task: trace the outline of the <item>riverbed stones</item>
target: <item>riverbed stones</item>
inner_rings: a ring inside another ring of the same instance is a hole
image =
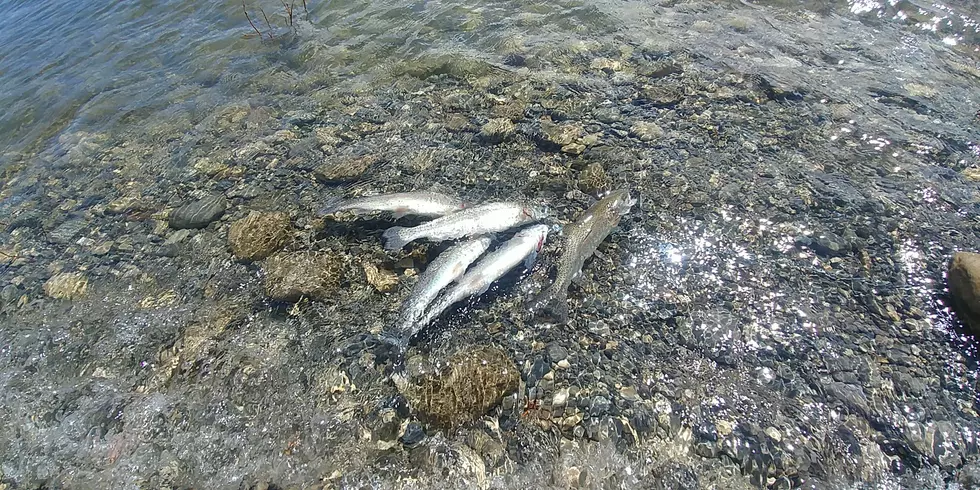
[[[44,283],[43,288],[44,292],[51,298],[72,300],[80,298],[86,294],[88,284],[88,280],[86,276],[79,272],[68,272],[54,275]]]
[[[584,192],[590,194],[595,194],[610,187],[611,182],[601,163],[595,162],[585,167],[579,175],[578,184],[579,189]]]
[[[964,325],[975,333],[980,332],[980,254],[969,252],[955,252],[950,262],[947,281],[954,308]]]
[[[265,212],[251,211],[248,216],[235,222],[230,226],[228,234],[229,245],[235,257],[241,260],[251,261],[262,260],[283,248],[288,242],[291,236],[291,226],[289,217],[286,213],[278,212]]]
[[[633,124],[630,129],[630,134],[644,142],[648,142],[657,140],[663,137],[664,133],[663,129],[658,125],[652,122],[640,121]]]
[[[363,263],[363,268],[367,282],[380,292],[390,292],[394,291],[398,284],[398,276],[393,272],[389,270],[370,263]]]
[[[441,428],[453,428],[481,417],[500,403],[505,396],[517,390],[520,382],[520,373],[513,361],[504,351],[494,347],[477,347],[463,350],[449,357],[439,370],[418,375],[405,388],[405,396],[414,410],[429,423]]]
[[[271,256],[262,263],[262,269],[265,275],[265,291],[270,298],[280,301],[296,301],[304,297],[319,300],[328,299],[331,294],[336,291],[342,279],[342,272],[348,269],[348,258],[331,252],[312,252],[282,253]]]
[[[214,221],[218,219],[223,215],[227,208],[227,199],[222,195],[212,195],[202,199],[188,203],[175,209],[169,216],[169,226],[174,229],[199,229],[204,228]]]

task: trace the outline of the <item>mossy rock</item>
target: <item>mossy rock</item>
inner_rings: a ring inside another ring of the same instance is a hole
[[[520,373],[510,356],[498,348],[490,347],[479,347],[459,352],[450,357],[439,371],[416,376],[404,391],[414,411],[427,422],[440,428],[454,428],[483,416],[500,403],[505,396],[516,391],[520,382]]]
[[[291,237],[291,226],[289,218],[286,213],[277,212],[273,213],[253,211],[248,216],[233,223],[229,229],[228,238],[229,244],[235,257],[242,260],[253,261],[264,259],[283,248],[289,241]]]

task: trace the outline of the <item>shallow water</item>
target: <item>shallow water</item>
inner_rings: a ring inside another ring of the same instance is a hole
[[[0,7],[0,170],[0,484],[17,488],[318,487],[753,488],[970,488],[979,484],[976,349],[947,306],[944,269],[954,250],[975,250],[980,229],[979,12],[973,2],[523,2],[308,2],[309,15],[297,4],[291,27],[280,2],[245,2],[254,31],[238,2],[4,2]],[[540,288],[561,247],[551,242],[533,272],[512,274],[488,295],[447,316],[412,344],[413,362],[438,361],[473,346],[499,346],[521,373],[521,388],[477,421],[447,430],[427,421],[388,380],[388,355],[374,337],[392,322],[418,268],[435,250],[385,254],[379,238],[389,219],[332,222],[315,214],[332,196],[434,188],[472,200],[525,199],[549,204],[562,224],[594,202],[593,166],[603,169],[600,188],[630,187],[639,201],[569,291],[570,324],[562,326],[527,318],[525,300]],[[229,227],[252,210],[287,213],[292,226],[285,254],[322,253],[334,282],[298,301],[271,300],[265,288],[272,265],[236,261],[228,249]],[[202,230],[174,230],[167,219],[181,205],[213,194],[228,198],[228,211]],[[49,282],[63,272],[86,278],[85,291],[60,300]],[[321,164],[370,162],[346,182],[325,180]],[[395,290],[380,292],[366,280],[365,265],[395,273]],[[494,140],[479,133],[490,119],[510,119],[513,133]]]

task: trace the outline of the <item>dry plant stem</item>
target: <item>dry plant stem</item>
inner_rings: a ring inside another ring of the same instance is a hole
[[[262,14],[270,30],[269,37],[270,35],[270,39],[275,39],[273,34],[272,33],[273,28],[272,25],[263,9],[260,6],[260,11]]]
[[[307,7],[306,0],[302,0],[303,2],[303,6],[306,17],[306,19],[309,23],[309,12]]]
[[[285,18],[287,22],[287,25],[292,26],[293,24],[292,14],[292,10],[291,6],[286,4],[285,0],[280,0],[280,2],[284,8],[286,12],[286,16]]]
[[[259,36],[261,40],[262,36],[263,37],[262,33],[260,32],[250,18],[249,14],[248,14],[245,2],[245,0],[242,0],[243,10],[248,21],[251,26]]]

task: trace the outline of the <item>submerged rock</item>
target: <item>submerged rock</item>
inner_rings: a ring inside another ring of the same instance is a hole
[[[495,347],[479,347],[474,349],[461,351],[450,357],[441,370],[420,375],[405,387],[405,395],[416,412],[432,424],[446,428],[453,428],[478,418],[500,403],[505,396],[517,390],[520,382],[520,374],[518,368],[506,353]]]
[[[349,258],[327,252],[307,252],[303,253],[283,253],[272,256],[261,265],[265,274],[265,293],[272,299],[282,301],[296,301],[303,297],[321,300],[327,299],[339,287],[344,272],[349,266]]]
[[[373,264],[365,263],[363,266],[367,282],[373,286],[380,292],[392,292],[397,286],[398,282],[398,278],[396,274],[389,270],[381,268]]]
[[[490,144],[500,143],[508,139],[513,136],[516,130],[516,126],[507,118],[490,119],[482,128],[478,136],[480,140]]]
[[[642,141],[647,142],[659,139],[663,137],[664,133],[663,129],[655,123],[641,121],[633,124],[630,129],[630,134],[636,137]]]
[[[169,227],[176,229],[198,229],[203,228],[223,215],[227,208],[227,199],[222,195],[215,195],[190,203],[186,204],[176,209],[170,214],[169,221]]]
[[[980,254],[967,252],[955,252],[950,262],[947,281],[954,308],[963,323],[974,332],[980,332]]]
[[[87,290],[88,281],[85,275],[81,273],[76,272],[72,273],[60,273],[50,278],[43,286],[45,293],[49,296],[55,299],[64,299],[73,300],[84,296]]]
[[[314,171],[315,178],[320,182],[326,184],[343,182],[355,179],[361,175],[372,165],[380,159],[377,155],[364,155],[366,156],[348,157],[342,157],[317,167]]]
[[[233,223],[229,229],[228,240],[233,253],[237,258],[250,261],[261,260],[280,250],[289,241],[291,228],[289,217],[286,213],[273,213],[252,211],[248,216]]]
[[[590,194],[594,194],[602,190],[608,189],[610,185],[610,180],[602,165],[598,163],[591,163],[580,173],[578,181],[578,186],[581,191]]]

